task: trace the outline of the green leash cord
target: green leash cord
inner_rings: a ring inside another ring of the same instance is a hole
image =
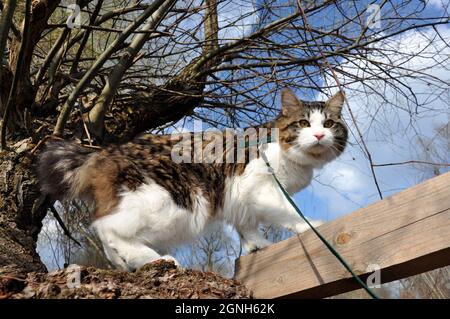
[[[261,156],[267,166],[270,173],[274,178],[279,187],[286,198],[296,211],[299,215],[309,226],[318,237],[325,245],[330,251],[340,262],[350,273],[355,279],[370,296],[374,299],[379,299],[379,297],[368,287],[366,283],[365,283],[356,275],[352,269],[343,258],[315,228],[308,220],[301,211],[292,199],[289,194],[285,189],[276,176],[274,171],[270,165],[266,156],[262,151]]]

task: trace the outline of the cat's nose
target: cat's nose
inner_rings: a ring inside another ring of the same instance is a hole
[[[326,134],[322,133],[315,133],[314,136],[318,139],[316,140],[321,140],[324,136]]]

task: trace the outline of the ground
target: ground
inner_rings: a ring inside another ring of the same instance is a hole
[[[44,299],[53,298],[71,299],[90,298],[113,299],[122,298],[126,299],[165,298],[196,298],[229,299],[252,298],[249,290],[238,282],[231,279],[226,279],[212,272],[203,272],[178,268],[171,262],[159,260],[149,264],[134,272],[129,272],[117,270],[109,270],[71,265],[65,269],[49,273],[32,272],[25,275],[16,274],[13,269],[4,268],[0,269],[0,299],[10,298],[15,299]],[[80,279],[79,284],[76,278]]]

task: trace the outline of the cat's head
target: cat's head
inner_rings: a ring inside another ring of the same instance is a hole
[[[344,97],[342,93],[338,93],[325,102],[307,102],[299,100],[290,89],[283,89],[281,96],[282,106],[280,114],[276,121],[276,125],[279,130],[279,141],[281,146],[286,152],[290,159],[305,165],[321,166],[334,159],[342,153],[346,145],[348,135],[348,131],[341,117],[341,113],[344,101]]]

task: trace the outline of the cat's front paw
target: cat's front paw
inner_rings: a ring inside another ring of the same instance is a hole
[[[249,253],[253,253],[266,247],[272,244],[270,241],[263,239],[260,240],[256,242],[245,243],[244,246],[244,247]]]
[[[295,225],[294,230],[297,234],[300,234],[312,228],[305,222],[302,222]],[[314,221],[310,221],[311,225],[315,228],[323,224],[323,222],[319,220],[312,220]]]
[[[261,247],[256,246],[252,246],[247,249],[250,254],[253,253],[254,253],[262,249],[264,247],[259,248]]]

